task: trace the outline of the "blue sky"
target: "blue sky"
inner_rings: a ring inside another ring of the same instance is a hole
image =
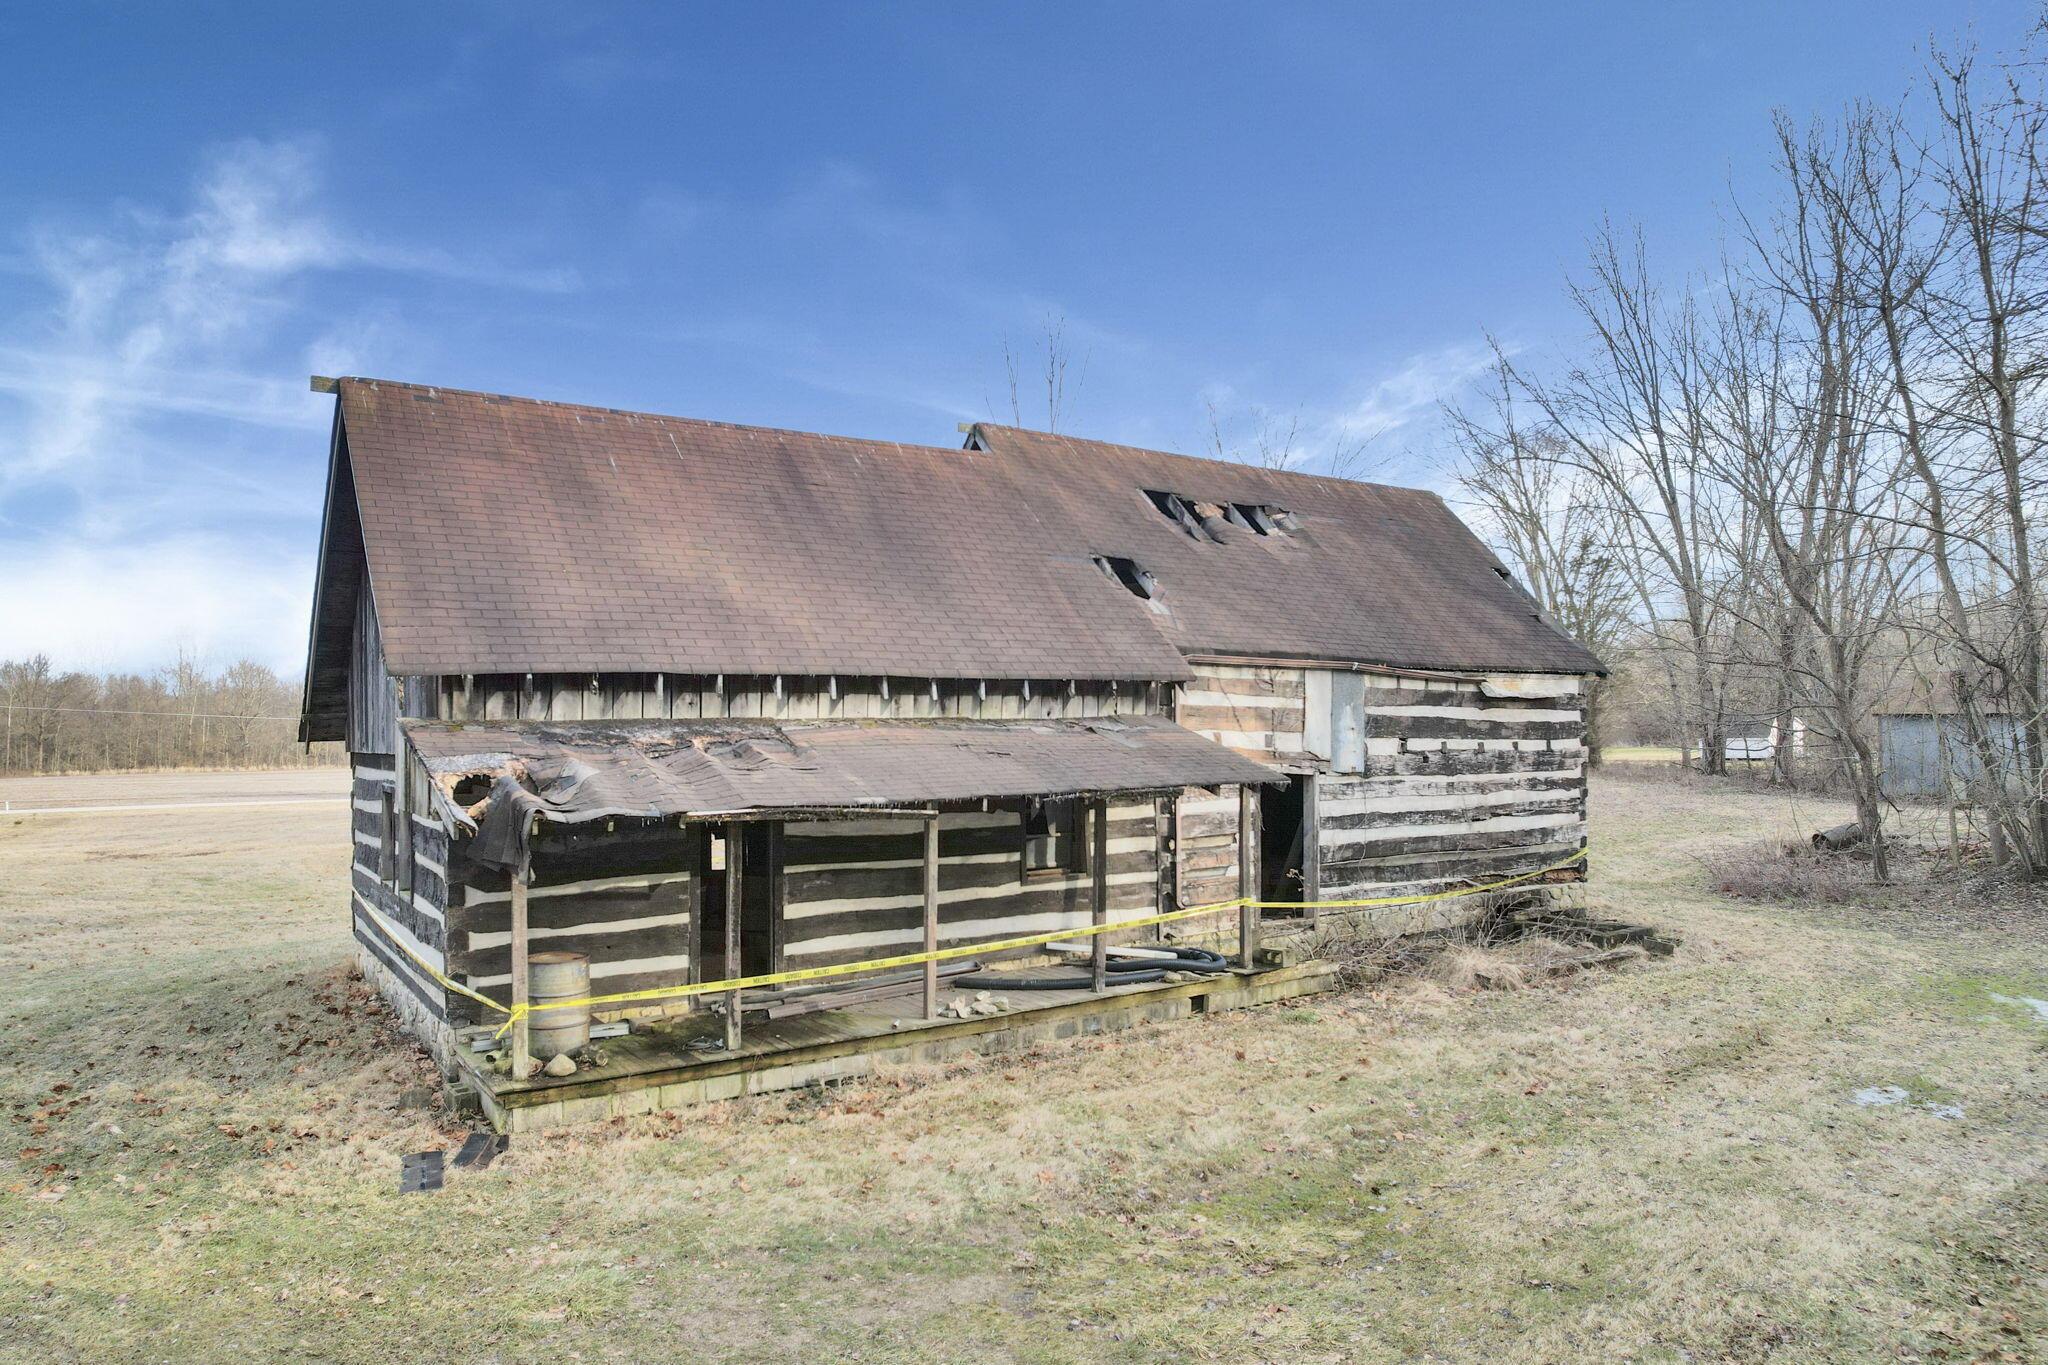
[[[1061,316],[1074,360],[1064,430],[1200,453],[1214,409],[1233,442],[1297,417],[1309,462],[1368,433],[1385,478],[1428,485],[1443,477],[1437,404],[1470,384],[1488,331],[1535,357],[1577,344],[1559,284],[1603,214],[1641,223],[1673,276],[1714,266],[1728,197],[1759,190],[1774,106],[1804,118],[1905,90],[1930,35],[2012,46],[2033,7],[1980,0],[1964,4],[1254,5],[800,5],[12,6],[0,19],[0,350],[0,658],[42,651],[68,666],[152,668],[184,649],[217,666],[248,655],[295,674],[302,661],[331,400],[305,391],[308,373],[352,373],[907,441],[954,444],[956,421],[1009,416],[1002,343],[1026,350]]]

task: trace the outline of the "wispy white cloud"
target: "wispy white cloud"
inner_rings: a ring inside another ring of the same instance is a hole
[[[1424,418],[1433,417],[1441,403],[1463,389],[1491,363],[1491,353],[1482,342],[1456,344],[1411,356],[1394,373],[1372,382],[1361,398],[1337,416],[1337,426],[1351,435],[1369,438],[1394,432]]]
[[[1262,397],[1272,386],[1264,374],[1233,380],[1211,380],[1196,393],[1206,452],[1253,463],[1276,463],[1307,472],[1428,484],[1433,478],[1430,447],[1442,403],[1455,400],[1490,363],[1491,354],[1482,341],[1440,347],[1406,357],[1391,371],[1368,380],[1353,390],[1355,397],[1304,401],[1288,407]]]
[[[11,489],[54,476],[98,477],[119,450],[122,418],[144,410],[209,416],[262,426],[301,426],[315,410],[283,377],[250,370],[248,359],[291,305],[297,284],[315,273],[354,270],[387,271],[505,288],[557,291],[576,287],[573,271],[509,268],[439,248],[379,243],[338,228],[321,206],[321,147],[316,139],[237,143],[211,158],[184,213],[168,216],[130,209],[113,225],[84,230],[45,227],[32,235],[28,255],[50,301],[44,312],[22,314],[0,342],[0,391],[23,400],[28,418],[8,438],[0,473],[0,499]]]
[[[319,139],[237,142],[207,157],[184,204],[172,209],[120,204],[90,220],[48,221],[26,235],[6,263],[0,315],[0,567],[9,608],[0,614],[0,655],[38,650],[72,661],[144,659],[180,644],[291,666],[302,638],[310,568],[294,565],[281,582],[277,557],[251,550],[272,527],[317,516],[317,479],[277,475],[276,451],[303,445],[328,419],[332,404],[306,392],[306,372],[347,372],[400,343],[404,326],[388,316],[342,308],[317,331],[312,312],[322,278],[380,272],[501,290],[559,291],[578,287],[574,272],[502,265],[485,254],[386,241],[351,230],[327,208]]]

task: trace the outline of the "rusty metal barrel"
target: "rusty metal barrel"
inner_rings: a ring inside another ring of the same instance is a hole
[[[587,1004],[554,1003],[586,1000],[590,993],[589,957],[585,954],[562,951],[543,951],[529,956],[529,1047],[531,1055],[542,1062],[564,1053],[572,1053],[586,1046],[590,1038],[590,1010]]]

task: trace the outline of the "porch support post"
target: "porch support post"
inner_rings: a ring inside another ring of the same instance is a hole
[[[1259,792],[1257,785],[1247,783],[1240,786],[1239,839],[1238,857],[1240,874],[1239,943],[1239,965],[1248,970],[1253,967],[1258,950],[1260,912],[1255,904],[1259,890],[1257,849]]]
[[[1091,921],[1098,931],[1092,936],[1091,951],[1092,990],[1099,994],[1106,990],[1106,935],[1099,931],[1108,924],[1107,901],[1107,852],[1108,804],[1106,798],[1091,803],[1089,817],[1092,840],[1090,863],[1092,878]]]
[[[511,999],[515,1014],[511,1035],[511,1074],[516,1081],[526,1079],[530,1064],[528,1020],[524,1012],[529,1000],[528,889],[527,883],[530,872],[515,871],[510,882],[510,911]]]
[[[936,952],[938,944],[939,841],[940,820],[935,813],[924,821],[923,884],[923,950],[927,953]],[[935,1020],[938,1015],[938,964],[934,959],[923,963],[923,1003],[925,1020]]]
[[[1317,905],[1321,898],[1321,869],[1318,804],[1318,776],[1312,773],[1303,776],[1302,851],[1303,900],[1310,903],[1305,915],[1309,926],[1313,930],[1319,922],[1319,909]]]
[[[726,826],[725,847],[725,975],[729,980],[741,975],[742,872],[745,824],[739,821],[729,821]],[[736,1050],[741,1044],[741,991],[733,988],[726,996],[725,1043],[727,1052]]]

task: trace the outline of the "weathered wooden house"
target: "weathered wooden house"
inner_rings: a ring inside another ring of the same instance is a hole
[[[1314,970],[1297,965],[1102,990],[1098,953],[1087,989],[1033,993],[1006,1016],[933,1019],[933,971],[695,996],[675,988],[1225,907],[1171,924],[1178,936],[1275,934],[1317,913],[1305,904],[1433,893],[1555,868],[1585,846],[1581,687],[1600,664],[1553,625],[1437,496],[980,424],[960,448],[905,446],[360,379],[315,382],[337,395],[301,736],[347,742],[354,761],[352,922],[363,966],[448,1070],[478,1087],[497,1121],[521,1127],[822,1078],[886,1055],[939,1055],[965,1038],[986,1046],[1310,989]],[[469,1042],[499,1025],[533,953],[587,954],[600,1014],[637,1019],[603,1066],[562,1078],[493,1076]],[[1402,926],[1457,902],[1356,909]],[[1243,912],[1246,896],[1286,907]]]

